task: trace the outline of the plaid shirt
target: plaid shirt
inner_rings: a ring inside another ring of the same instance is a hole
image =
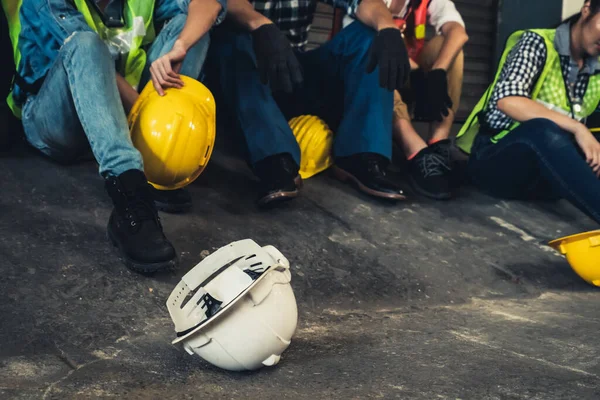
[[[312,24],[317,4],[317,0],[252,0],[255,9],[275,23],[288,37],[291,42],[292,46],[298,49],[303,49],[308,40],[308,33]],[[334,7],[343,9],[349,14],[354,17],[361,0],[323,0],[321,1]]]
[[[492,94],[484,116],[486,122],[493,130],[501,130],[508,129],[514,121],[498,109],[497,104],[500,99],[511,96],[530,97],[534,87],[546,63],[547,51],[544,39],[536,33],[526,31],[510,52],[502,69],[501,74]],[[577,64],[570,56],[570,32],[568,24],[563,24],[556,30],[555,47],[558,52],[564,80],[568,83],[572,98],[582,99],[585,95],[591,74],[598,73],[598,60],[589,58],[581,71]]]

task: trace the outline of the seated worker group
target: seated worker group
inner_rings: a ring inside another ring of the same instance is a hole
[[[163,193],[150,187],[144,174],[141,154],[132,146],[126,115],[139,95],[137,90],[150,80],[158,92],[183,85],[178,73],[198,78],[204,66],[214,74],[223,98],[219,106],[231,116],[245,141],[249,161],[260,182],[259,204],[265,206],[296,197],[301,186],[299,174],[300,150],[287,120],[306,113],[321,116],[336,133],[333,149],[335,175],[367,194],[380,198],[403,199],[402,189],[385,173],[392,156],[392,137],[406,154],[412,183],[418,191],[434,198],[448,198],[450,127],[459,101],[462,72],[462,47],[467,39],[462,20],[449,0],[390,2],[391,13],[381,0],[330,0],[330,4],[347,12],[346,27],[316,50],[304,51],[317,0],[291,2],[262,0],[250,3],[246,0],[29,0],[24,2],[1,0],[9,23],[17,70],[9,103],[14,113],[21,118],[27,142],[47,156],[65,163],[92,152],[114,207],[108,223],[108,233],[128,267],[144,273],[176,266],[178,254],[163,232],[156,207],[188,202],[186,191]],[[566,198],[600,222],[598,176],[600,172],[600,144],[580,121],[594,111],[600,99],[598,56],[600,52],[600,0],[585,1],[582,13],[553,30],[520,31],[511,37],[495,80],[459,134],[458,143],[470,156],[469,169],[473,182],[486,191],[502,197],[557,196]],[[403,97],[408,80],[416,95],[415,114],[438,121],[432,138],[426,143],[414,130]],[[426,43],[422,40],[426,19],[442,34]],[[396,24],[392,13],[405,21]]]
[[[142,156],[132,143],[127,122],[127,114],[138,97],[138,92],[151,78],[157,92],[182,85],[179,74],[199,78],[207,57],[226,96],[222,108],[234,115],[246,140],[251,164],[261,182],[261,205],[296,196],[301,183],[298,174],[300,151],[287,121],[291,115],[318,114],[329,120],[337,129],[334,151],[338,177],[355,183],[362,191],[375,196],[393,199],[404,198],[399,186],[387,177],[385,170],[391,156],[393,90],[401,90],[411,69],[402,36],[385,4],[378,0],[335,0],[330,3],[343,8],[360,21],[317,50],[302,52],[317,1],[254,3],[255,8],[245,0],[134,0],[1,0],[8,21],[17,69],[8,105],[21,120],[27,142],[47,156],[65,164],[93,154],[115,207],[108,222],[108,235],[128,267],[141,272],[151,272],[176,266],[178,258],[176,251],[164,234],[156,205],[168,206],[188,201],[184,190],[165,193],[151,188],[144,173]],[[228,22],[212,29],[226,18]],[[208,49],[211,28],[212,46]]]

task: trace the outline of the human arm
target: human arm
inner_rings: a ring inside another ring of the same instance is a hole
[[[34,0],[23,2],[21,8],[21,17],[22,29],[27,31],[27,38],[35,39],[37,43],[43,43],[43,46],[36,47],[36,51],[42,52],[49,61],[48,65],[51,66],[60,48],[78,32],[96,33],[87,23],[84,16],[70,2],[54,0],[47,1]],[[128,110],[137,97],[137,92],[117,73],[116,83],[124,106]],[[24,56],[27,57],[27,52],[23,52]],[[34,35],[39,35],[37,39]]]
[[[398,29],[395,23],[392,15],[385,3],[381,0],[364,0],[360,1],[351,1],[347,4],[350,9],[350,16],[354,17],[363,23],[379,32],[380,31],[387,28],[391,28]]]
[[[578,144],[585,154],[586,161],[592,168],[595,173],[600,176],[600,144],[586,126],[582,123],[568,116],[547,108],[543,105],[527,97],[509,96],[501,99],[498,103],[498,109],[514,120],[520,122],[524,122],[532,119],[541,118],[551,120],[565,131],[573,134]]]
[[[531,33],[525,33],[510,53],[504,66],[491,98],[492,107],[497,109],[514,121],[523,122],[533,119],[540,118],[551,120],[565,131],[573,134],[578,144],[585,154],[586,160],[596,173],[600,175],[600,144],[584,124],[566,115],[550,109],[530,98],[536,81],[544,66],[547,52],[542,38],[538,35]]]
[[[212,27],[223,19],[226,6],[225,0],[189,0],[187,7],[187,16],[185,24],[182,31],[170,51],[152,63],[150,69],[153,85],[160,95],[164,95],[164,89],[170,87],[179,87],[183,86],[183,82],[178,74],[179,70],[188,50],[207,34]],[[160,12],[160,4],[156,7]],[[168,0],[163,0],[164,4]]]
[[[264,25],[269,24],[273,24],[273,22],[262,14],[255,10],[252,4],[247,0],[228,0],[228,18],[235,22],[239,26],[250,32],[254,31]]]
[[[462,25],[456,22],[449,22],[444,24],[441,30],[444,40],[441,50],[435,62],[432,67],[432,70],[440,69],[447,71],[450,66],[459,53],[462,51],[469,38],[465,29]]]
[[[427,12],[429,22],[434,28],[436,32],[444,37],[444,41],[441,51],[432,67],[432,70],[438,69],[447,70],[467,42],[468,38],[463,18],[457,10],[455,4],[449,0],[431,0]]]
[[[124,109],[127,115],[128,115],[139,96],[139,93],[126,81],[124,77],[117,73],[117,86],[121,99]]]

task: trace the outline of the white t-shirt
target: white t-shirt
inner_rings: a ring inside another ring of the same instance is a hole
[[[452,0],[430,0],[428,7],[427,15],[428,23],[434,27],[437,34],[441,34],[441,29],[443,25],[449,22],[455,22],[465,27],[465,24],[460,14],[457,10]],[[407,0],[400,13],[393,16],[400,18],[405,18],[411,0]],[[346,14],[343,20],[343,26],[345,27],[355,20]],[[391,7],[392,0],[383,0],[387,7]]]

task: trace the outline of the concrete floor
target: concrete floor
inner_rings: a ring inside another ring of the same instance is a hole
[[[451,202],[436,202],[414,197],[399,204],[382,203],[359,194],[324,174],[307,181],[301,198],[284,208],[265,213],[255,209],[253,181],[241,161],[217,153],[204,174],[190,187],[196,204],[188,215],[163,215],[164,228],[182,256],[178,272],[147,278],[128,271],[121,263],[106,239],[105,227],[111,207],[93,162],[65,168],[22,149],[1,158],[0,246],[0,399],[84,399],[89,398],[172,399],[342,399],[375,398],[429,399],[600,399],[598,344],[600,294],[575,275],[563,258],[543,244],[554,237],[597,228],[593,222],[565,202],[534,204],[499,201],[465,187]],[[242,237],[278,247],[290,260],[300,315],[298,331],[279,366],[251,373],[231,373],[218,370],[170,343],[175,333],[164,302],[181,277],[207,253]]]

